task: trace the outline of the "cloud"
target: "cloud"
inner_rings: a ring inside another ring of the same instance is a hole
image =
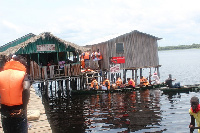
[[[19,35],[31,33],[38,34],[42,32],[51,32],[62,39],[73,42],[80,45],[83,45],[94,40],[115,34],[121,34],[136,30],[159,37],[163,38],[163,40],[159,41],[159,45],[177,45],[181,43],[186,44],[198,43],[198,37],[200,30],[200,9],[198,6],[200,1],[196,0],[192,0],[188,1],[184,0],[145,0],[78,0],[76,1],[60,0],[56,2],[52,0],[48,2],[48,6],[46,6],[46,1],[41,1],[38,6],[38,1],[29,3],[23,0],[20,0],[20,5],[18,6],[14,3],[10,4],[9,11],[5,6],[10,3],[5,1],[0,7],[0,16],[2,20],[0,28],[1,30],[0,35],[9,33],[16,34],[20,37]],[[7,35],[6,40],[13,39],[8,36]],[[33,6],[27,6],[27,4],[31,5]]]
[[[19,27],[16,25],[8,21],[4,20],[3,19],[2,24],[3,26],[7,27],[7,28],[15,31],[16,32],[20,32],[20,27]]]

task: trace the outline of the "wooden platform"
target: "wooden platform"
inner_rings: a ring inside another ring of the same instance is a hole
[[[28,121],[29,127],[30,127],[28,131],[30,133],[51,133],[52,131],[46,115],[45,113],[44,104],[43,106],[42,101],[40,97],[36,95],[35,91],[31,86],[30,97],[30,98],[28,106],[28,112],[31,111],[29,112],[39,111],[40,113],[39,119],[30,121]],[[3,130],[1,121],[0,119],[0,124],[1,128],[0,129],[0,133],[3,133]],[[28,113],[28,117],[29,119],[29,115]]]

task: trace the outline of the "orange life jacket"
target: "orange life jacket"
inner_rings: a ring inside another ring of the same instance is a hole
[[[93,80],[91,83],[91,88],[94,88],[95,86],[95,89],[98,89],[98,84],[97,80]]]
[[[23,104],[22,97],[23,87],[23,83],[24,77],[26,73],[26,68],[24,65],[17,61],[10,61],[6,63],[4,67],[4,71],[0,72],[0,90],[1,100],[1,104],[7,105],[8,106],[21,105]]]
[[[133,79],[130,79],[128,83],[128,85],[130,85],[134,87],[135,87],[135,83]]]
[[[119,86],[122,84],[122,81],[119,77],[116,82],[116,85]]]
[[[100,53],[99,59],[102,60],[103,58],[101,54]]]
[[[90,59],[90,55],[89,52],[85,52],[84,59]]]
[[[85,64],[84,59],[81,59],[81,64],[82,68],[85,68]]]
[[[106,82],[108,85],[108,90],[110,90],[110,81],[107,79],[103,81],[103,85],[106,86]]]
[[[144,76],[141,80],[140,78],[140,83],[143,85],[149,85],[149,83],[145,77]]]
[[[99,54],[97,51],[97,56],[98,54],[97,58],[101,60],[103,59],[102,55],[99,51]]]

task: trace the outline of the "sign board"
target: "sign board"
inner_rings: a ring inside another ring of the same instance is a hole
[[[111,57],[110,59],[111,63],[117,64],[124,63],[125,63],[125,57],[123,56],[121,57]]]
[[[120,64],[117,64],[112,67],[110,67],[110,72],[113,73],[119,73],[120,71]]]
[[[42,45],[37,45],[37,51],[55,51],[55,44],[44,44]]]

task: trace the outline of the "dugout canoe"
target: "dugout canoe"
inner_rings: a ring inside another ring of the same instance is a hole
[[[121,93],[135,91],[149,90],[154,89],[162,91],[162,93],[184,93],[200,91],[200,85],[190,85],[182,86],[179,88],[171,88],[167,87],[163,84],[159,84],[161,85],[152,85],[140,87],[138,86],[134,88],[123,88],[119,89],[103,90],[71,90],[70,93],[74,95],[74,94],[79,95],[83,95],[85,94],[90,95],[94,94],[111,93]]]
[[[71,90],[70,93],[72,94],[76,94],[80,95],[85,94],[94,94],[109,93],[118,93],[127,92],[141,90],[154,89],[158,88],[163,87],[162,83],[161,85],[155,85],[141,86],[143,87],[138,86],[134,88],[123,88],[119,89],[103,90]]]

